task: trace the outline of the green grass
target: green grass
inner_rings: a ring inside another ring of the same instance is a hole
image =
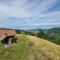
[[[51,58],[49,58],[50,55],[46,55],[46,53],[42,50],[43,49],[43,46],[41,47],[41,49],[38,49],[37,46],[39,46],[38,44],[40,43],[37,44],[32,41],[32,38],[30,42],[30,39],[26,35],[17,35],[18,38],[17,43],[12,44],[10,47],[6,48],[3,45],[0,45],[0,60],[53,60]],[[42,43],[42,40],[41,43]],[[31,37],[31,36],[30,37]],[[34,38],[35,39],[35,38]],[[37,41],[36,42],[37,42]],[[39,41],[38,41],[39,42]],[[45,43],[44,43],[45,44]],[[42,44],[41,45],[42,45]],[[37,45],[37,46],[36,46]],[[52,45],[51,46],[52,46]],[[47,52],[48,52],[48,51]]]
[[[28,42],[29,41],[25,40],[27,38],[23,37],[24,38],[20,37],[17,42],[16,44],[11,45],[11,47],[7,48],[2,47],[4,46],[0,47],[0,60],[28,60],[27,55],[28,57],[29,48],[27,44]]]

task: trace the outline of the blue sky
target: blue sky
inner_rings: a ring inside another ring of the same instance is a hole
[[[0,0],[0,28],[8,28],[23,29],[30,29],[43,28],[41,29],[49,28],[60,27],[60,0]]]

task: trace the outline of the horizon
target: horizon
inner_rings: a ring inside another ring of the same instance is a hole
[[[0,0],[0,28],[5,28],[9,29],[7,28],[12,29],[21,29],[25,30],[34,29],[48,29],[58,27],[60,27],[60,1],[58,0]]]
[[[60,28],[60,27],[54,27],[50,28],[39,28],[27,29],[21,29],[9,28],[0,28],[1,29],[13,30],[33,30],[40,29],[44,30],[47,29],[48,30],[49,29]]]

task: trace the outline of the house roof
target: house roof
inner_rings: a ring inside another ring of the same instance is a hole
[[[5,29],[0,29],[0,37],[4,35],[8,36],[12,36],[16,35],[16,34],[15,30],[11,30]]]

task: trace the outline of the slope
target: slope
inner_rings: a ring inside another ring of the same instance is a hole
[[[21,34],[17,34],[18,40],[17,39],[17,43],[12,44],[9,48],[4,48],[2,44],[2,47],[0,44],[0,60],[60,60],[60,57],[59,59],[60,56],[60,52],[59,54],[60,50],[60,46],[57,45],[48,41],[46,41],[42,39],[38,38],[34,36],[25,35]]]
[[[30,41],[34,43],[38,50],[39,50],[45,55],[51,58],[51,60],[60,60],[60,45],[57,45],[53,43],[40,38],[38,38],[34,36],[28,36],[30,35],[26,36],[30,39]]]

